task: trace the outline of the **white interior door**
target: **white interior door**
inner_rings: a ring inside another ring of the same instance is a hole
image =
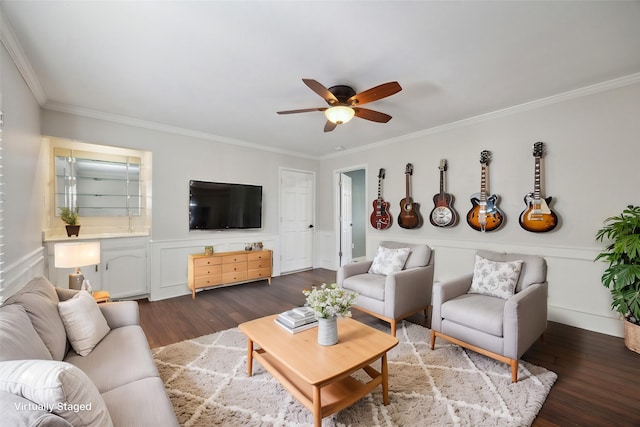
[[[340,213],[341,240],[340,251],[340,264],[341,266],[352,262],[353,233],[353,217],[352,212],[353,208],[352,193],[352,179],[347,175],[341,172],[340,181],[341,192]]]
[[[313,268],[314,211],[315,189],[315,179],[314,174],[309,172],[288,170],[282,169],[280,184],[280,212],[281,220],[280,225],[281,245],[280,249],[281,257],[281,273]]]

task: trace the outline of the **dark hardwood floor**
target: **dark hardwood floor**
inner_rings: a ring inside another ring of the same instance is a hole
[[[588,331],[549,321],[544,340],[538,342],[521,358],[529,362],[546,368],[558,374],[558,378],[533,425],[537,427],[558,426],[640,426],[640,355],[625,348],[623,339]],[[198,293],[194,301],[190,295],[156,302],[139,300],[141,323],[152,348],[165,345],[234,327],[245,321],[280,312],[292,307],[303,305],[305,299],[302,290],[321,283],[335,281],[335,271],[321,269],[308,271],[273,278],[272,285],[268,286],[266,281],[257,282],[210,290]],[[381,321],[354,310],[354,318],[365,323],[374,324]],[[425,316],[419,314],[407,319],[427,327]]]

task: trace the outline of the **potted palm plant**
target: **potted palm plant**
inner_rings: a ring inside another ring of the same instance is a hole
[[[604,222],[605,226],[596,233],[596,240],[606,244],[605,250],[598,254],[595,260],[603,260],[609,263],[601,278],[603,285],[610,290],[612,298],[612,309],[616,310],[624,317],[625,345],[633,351],[640,353],[640,206],[628,205],[620,215],[607,218]]]
[[[78,208],[73,209],[68,207],[61,207],[60,210],[60,216],[62,220],[66,225],[67,234],[69,238],[74,235],[77,236],[79,235],[80,224],[78,224],[79,215],[78,212]]]

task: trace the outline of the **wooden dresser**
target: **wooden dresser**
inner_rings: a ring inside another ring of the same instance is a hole
[[[190,254],[188,260],[188,285],[192,292],[192,298],[195,298],[196,289],[267,279],[270,286],[272,273],[272,250],[257,250],[255,251],[239,251],[215,253],[211,255],[199,254]]]

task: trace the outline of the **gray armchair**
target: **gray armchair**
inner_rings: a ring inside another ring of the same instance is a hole
[[[546,280],[547,268],[546,262],[543,257],[533,255],[498,253],[486,251],[478,251],[478,255],[487,259],[500,262],[523,260],[514,295],[507,299],[475,293],[468,293],[472,280],[472,273],[454,280],[434,284],[430,347],[434,349],[436,336],[507,364],[511,366],[512,382],[517,382],[518,368],[518,360],[527,349],[544,333],[547,323],[547,297],[548,285]]]
[[[411,251],[402,270],[386,275],[368,273],[373,261],[357,262],[340,267],[337,274],[337,284],[347,289],[358,292],[358,296],[354,308],[390,323],[392,336],[396,335],[397,321],[419,312],[423,311],[426,318],[431,301],[434,269],[434,257],[430,247],[424,244],[412,244],[386,241],[379,244],[383,247],[393,249],[408,247]]]

